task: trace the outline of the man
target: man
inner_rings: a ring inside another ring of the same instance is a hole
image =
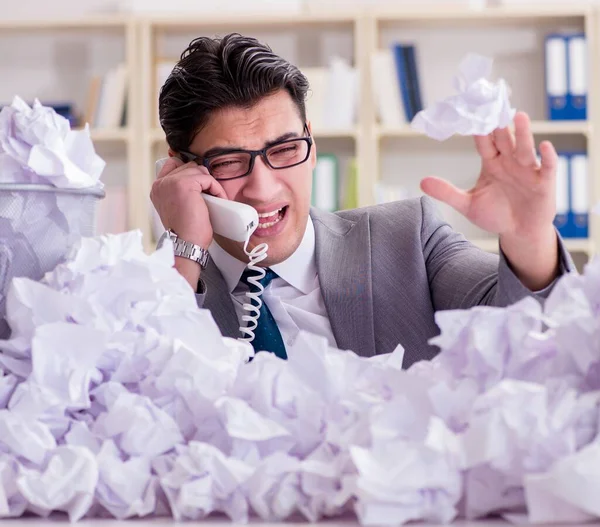
[[[300,71],[254,39],[232,33],[222,39],[198,38],[189,45],[160,93],[160,120],[168,141],[170,157],[155,181],[150,195],[164,226],[202,255],[205,249],[211,254],[205,269],[196,260],[177,255],[175,266],[196,291],[199,306],[209,309],[224,335],[239,338],[249,284],[243,274],[248,259],[241,244],[213,234],[202,192],[252,205],[259,213],[260,224],[248,247],[268,243],[268,257],[260,264],[269,270],[262,298],[265,303],[256,332],[255,349],[272,351],[283,357],[293,349],[297,333],[303,329],[326,337],[331,345],[367,356],[391,352],[400,343],[405,349],[405,367],[419,360],[431,358],[439,351],[427,342],[439,332],[433,314],[438,310],[486,305],[505,306],[529,295],[545,299],[559,275],[575,269],[553,225],[557,155],[549,141],[540,145],[541,164],[537,160],[528,117],[522,113],[516,114],[514,135],[506,128],[474,140],[482,162],[480,176],[474,188],[465,193],[440,178],[428,177],[420,184],[424,193],[454,207],[476,225],[500,237],[500,256],[480,251],[438,217],[429,196],[332,214],[310,209],[312,173],[316,160],[316,148],[304,103],[308,85]]]

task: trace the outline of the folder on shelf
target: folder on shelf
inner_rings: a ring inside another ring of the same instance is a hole
[[[358,170],[357,159],[353,157],[349,160],[345,184],[344,186],[343,199],[341,204],[341,208],[346,209],[353,209],[358,207]]]
[[[416,49],[413,44],[403,46],[405,62],[408,73],[409,87],[409,95],[411,103],[412,112],[411,121],[415,115],[423,109],[417,62]]]
[[[379,121],[383,126],[396,127],[406,123],[406,113],[401,96],[401,89],[396,72],[395,60],[394,55],[391,49],[381,49],[372,53],[371,58],[371,83],[375,107]]]
[[[570,171],[571,205],[571,228],[570,226],[571,237],[578,238],[588,238],[589,234],[588,224],[589,220],[588,167],[588,158],[586,153],[574,153],[569,156],[570,160]]]
[[[317,208],[326,211],[332,212],[339,209],[339,170],[337,157],[332,154],[318,154],[315,168],[313,172],[312,205]]]
[[[325,127],[329,129],[347,129],[351,128],[356,124],[357,110],[359,98],[359,92],[358,71],[347,60],[336,56],[331,59],[327,69],[325,84],[323,122]]]
[[[569,157],[563,153],[559,153],[558,158],[556,174],[556,215],[554,219],[554,224],[560,235],[564,238],[571,237],[569,229],[570,225],[569,217],[570,213]]]
[[[568,54],[567,64],[568,68],[567,81],[568,86],[567,91],[567,104],[568,118],[575,120],[583,120],[587,119],[587,42],[584,34],[574,34],[566,37]]]
[[[309,92],[306,98],[305,104],[307,116],[311,122],[313,130],[320,130],[324,128],[325,102],[325,98],[327,87],[327,68],[323,67],[306,67],[301,69],[309,84]]]
[[[567,102],[568,82],[568,64],[567,41],[563,34],[551,34],[546,37],[545,44],[545,74],[547,105],[547,115],[549,120],[563,120],[568,119],[569,114]]]
[[[399,44],[395,44],[393,48],[397,78],[406,121],[411,122],[415,114],[415,110],[413,100],[411,96],[411,86],[410,72],[406,57],[404,45]]]

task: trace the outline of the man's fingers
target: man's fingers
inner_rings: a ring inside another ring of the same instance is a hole
[[[172,172],[160,178],[160,183],[164,185],[174,186],[178,186],[184,191],[193,191],[204,192],[224,199],[228,199],[226,192],[218,181],[212,176],[208,172],[205,167],[198,167],[194,162],[191,166],[183,166],[180,170]]]
[[[498,154],[498,150],[495,144],[491,134],[483,136],[475,135],[474,139],[477,151],[483,160],[490,160],[495,158]]]
[[[523,112],[518,112],[515,116],[514,120],[515,128],[515,139],[516,143],[515,152],[515,157],[520,166],[528,167],[537,165],[537,159],[534,140],[533,136],[531,132],[530,120],[527,114]]]
[[[157,175],[157,180],[169,174],[178,168],[184,165],[184,162],[180,159],[176,157],[169,157],[165,162]]]
[[[201,191],[217,197],[225,199],[228,199],[227,195],[222,187],[218,181],[209,175],[207,180],[202,179],[202,188],[204,189]]]
[[[545,178],[550,177],[555,174],[558,162],[558,156],[556,151],[554,147],[551,142],[547,141],[543,141],[539,146],[541,161],[541,176]]]
[[[499,152],[504,155],[508,156],[512,156],[514,152],[515,148],[515,140],[511,132],[508,127],[496,129],[493,133],[493,139],[496,146]]]
[[[443,179],[435,177],[426,177],[421,182],[421,188],[425,193],[433,198],[445,203],[449,205],[466,217],[468,212],[470,203],[470,195],[466,192],[458,188],[449,182]]]

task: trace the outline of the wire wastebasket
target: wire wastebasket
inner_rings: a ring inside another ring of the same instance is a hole
[[[10,337],[10,329],[6,321],[6,296],[12,279],[16,277],[27,277],[37,281],[63,261],[73,245],[81,238],[95,235],[96,211],[98,201],[106,196],[102,188],[66,189],[47,185],[29,184],[0,184],[0,340]]]

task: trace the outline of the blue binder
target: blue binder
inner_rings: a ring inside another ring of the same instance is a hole
[[[545,43],[545,77],[547,104],[547,118],[550,120],[565,120],[569,118],[569,112],[567,103],[568,81],[568,62],[567,41],[564,35],[554,33],[546,36]]]
[[[587,41],[584,33],[572,34],[566,37],[568,58],[567,59],[568,72],[567,79],[567,118],[573,120],[583,120],[587,119],[587,72],[588,68],[587,57]]]
[[[411,122],[416,112],[412,103],[410,93],[410,83],[409,72],[405,58],[403,46],[399,44],[396,44],[392,47],[395,60],[396,70],[398,77],[398,83],[400,87],[406,121]]]
[[[569,155],[558,151],[558,158],[556,180],[556,215],[554,219],[554,224],[560,234],[563,238],[567,238],[571,237],[570,226],[571,226],[570,217],[570,198]]]
[[[589,238],[589,194],[588,190],[589,186],[588,159],[587,153],[583,152],[574,152],[569,155],[569,170],[570,204],[569,231],[572,238]]]

